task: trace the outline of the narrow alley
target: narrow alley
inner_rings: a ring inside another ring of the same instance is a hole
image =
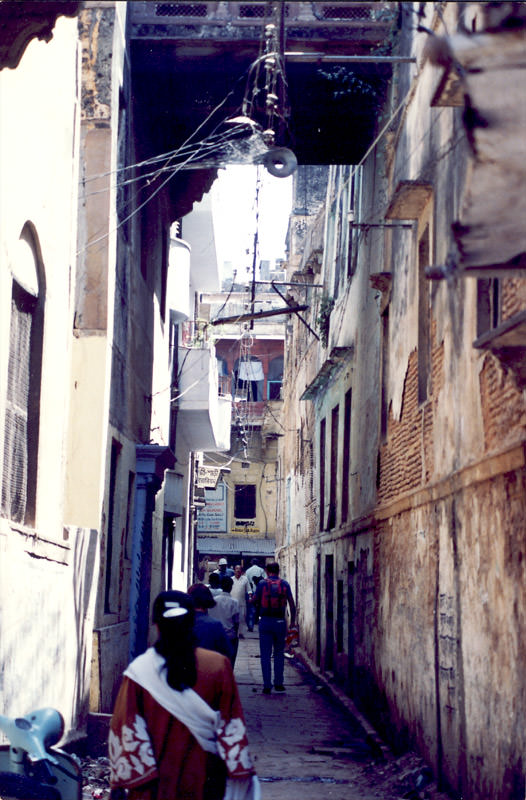
[[[274,564],[288,586],[290,627],[298,627],[298,643],[287,665],[285,695],[263,695],[257,634],[241,641],[236,672],[264,798],[394,798],[439,800],[446,789],[454,800],[526,800],[526,123],[526,2],[421,2],[410,0],[181,0],[0,0],[0,755],[13,767],[9,742],[49,708],[63,748],[89,747],[83,800],[108,800],[107,728],[125,669],[149,649],[154,601],[164,591],[185,592],[225,568],[238,597],[241,632],[262,574]],[[205,742],[249,779],[248,749],[224,722]],[[182,791],[156,789],[158,796],[197,799],[213,771],[201,751]],[[33,781],[32,745],[9,774]],[[227,717],[239,705],[228,669]],[[171,653],[182,668],[193,664],[187,654]],[[137,769],[143,787],[152,774]],[[235,639],[234,613],[227,634]]]
[[[415,753],[407,752],[397,758],[381,740],[365,718],[352,705],[344,694],[311,671],[292,650],[285,661],[285,693],[273,693],[269,696],[262,693],[258,633],[253,631],[240,641],[235,673],[248,727],[250,747],[261,785],[262,800],[364,800],[401,800],[405,799],[449,800],[450,796],[438,790],[425,763]],[[97,747],[98,758],[83,758],[83,800],[105,800],[109,797],[108,768],[102,741]]]

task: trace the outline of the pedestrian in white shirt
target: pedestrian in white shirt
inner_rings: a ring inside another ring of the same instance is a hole
[[[236,599],[239,605],[240,622],[239,633],[239,638],[244,638],[247,632],[247,608],[249,589],[249,585],[248,578],[243,573],[241,565],[236,565],[234,569],[233,584],[231,593],[233,598]]]

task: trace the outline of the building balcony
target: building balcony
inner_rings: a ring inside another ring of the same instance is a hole
[[[398,28],[398,4],[378,2],[294,2],[274,4],[260,2],[203,2],[163,3],[138,0],[130,5],[131,64],[140,140],[148,143],[150,149],[140,157],[172,151],[181,146],[198,127],[201,139],[212,133],[217,125],[216,119],[203,127],[207,115],[220,103],[223,120],[238,116],[245,96],[246,84],[245,75],[253,75],[253,66],[260,55],[260,43],[268,22],[278,23],[278,15],[267,16],[272,7],[279,9],[286,49],[284,55],[287,78],[287,130],[279,131],[275,144],[293,149],[299,164],[358,163],[374,139],[378,114],[391,73],[391,66],[384,50],[391,47],[389,35]],[[206,163],[219,167],[232,160],[230,149],[207,152]],[[266,113],[264,107],[250,117],[261,125],[266,125]],[[233,87],[226,99],[224,86]]]
[[[232,403],[230,395],[220,396],[215,348],[204,339],[185,338],[183,334],[183,340],[188,346],[179,346],[179,367],[178,434],[186,444],[188,450],[209,452],[218,451],[228,451],[230,446],[231,407]]]

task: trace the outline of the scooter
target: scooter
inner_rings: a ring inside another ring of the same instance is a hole
[[[0,715],[0,730],[9,740],[10,744],[0,746],[0,799],[22,798],[26,800],[82,800],[82,781],[81,770],[74,757],[54,746],[62,738],[64,730],[64,721],[62,715],[54,708],[44,708],[29,713],[23,717],[11,718]]]

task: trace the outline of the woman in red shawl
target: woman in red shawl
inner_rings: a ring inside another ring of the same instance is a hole
[[[132,662],[125,671],[110,725],[109,744],[111,789],[127,789],[130,800],[260,800],[259,783],[249,754],[243,713],[230,661],[224,656],[195,646],[193,634],[194,610],[191,598],[183,592],[165,591],[155,599],[152,618],[160,633],[156,644]]]

